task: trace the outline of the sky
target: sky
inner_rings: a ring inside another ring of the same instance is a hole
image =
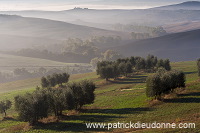
[[[0,11],[4,11],[23,10],[43,10],[56,11],[72,9],[75,7],[87,8],[92,9],[142,9],[166,5],[175,4],[187,1],[195,1],[193,0],[0,0]],[[200,1],[200,0],[196,0],[196,1]]]

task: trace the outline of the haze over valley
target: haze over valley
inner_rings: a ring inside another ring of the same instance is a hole
[[[164,58],[168,58],[172,61],[182,61],[195,60],[199,55],[199,38],[200,8],[200,2],[196,1],[189,1],[186,2],[163,6],[144,9],[93,9],[77,7],[71,9],[58,11],[32,10],[0,11],[0,41],[1,53],[16,56],[55,61],[66,63],[90,63],[91,67],[88,71],[92,71],[95,66],[94,62],[101,60],[114,60],[120,57],[127,57],[132,55],[146,57],[149,53]],[[184,53],[191,53],[189,55]]]
[[[185,133],[195,133],[200,132],[200,44],[200,1],[170,0],[0,0],[0,114],[0,133],[19,133],[23,132],[30,133],[53,133],[58,132],[62,133],[83,132],[93,133],[96,132],[112,132],[121,133],[125,132],[164,133],[174,132]]]

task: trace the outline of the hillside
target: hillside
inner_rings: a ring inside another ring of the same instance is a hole
[[[43,18],[62,21],[67,22],[84,25],[86,25],[93,24],[90,26],[100,27],[106,29],[111,25],[109,24],[115,24],[119,23],[124,24],[134,24],[145,25],[158,26],[171,23],[175,23],[189,21],[196,21],[200,20],[200,17],[199,2],[187,2],[185,3],[177,4],[164,7],[153,8],[149,9],[144,9],[122,10],[106,10],[84,9],[75,9],[60,11],[1,11],[0,13],[5,14],[10,14],[15,15],[13,14],[21,15],[27,17],[32,17]],[[172,9],[170,9],[166,10],[167,7],[172,7]],[[177,9],[175,10],[171,10],[175,8]]]
[[[200,21],[192,21],[190,22],[183,22],[172,24],[168,24],[163,26],[164,29],[169,33],[173,33],[182,32],[189,31],[197,29],[200,29]]]
[[[68,67],[72,67],[76,64],[72,63],[65,63],[54,61],[44,59],[34,58],[19,56],[10,55],[6,54],[1,54],[0,52],[0,62],[4,62],[0,64],[0,72],[8,72],[14,70],[16,68],[24,68],[31,69],[32,71],[41,67],[50,68],[59,68]],[[89,64],[83,64],[85,63],[79,65],[83,66],[87,66]]]
[[[61,41],[58,40],[49,38],[38,37],[40,36],[36,37],[29,36],[23,35],[16,35],[18,34],[13,35],[3,34],[3,31],[0,31],[1,32],[0,37],[0,44],[1,50],[18,50],[22,48],[32,48],[39,45],[52,45],[57,43]]]
[[[189,2],[185,2],[178,4],[171,5],[165,6],[154,8],[152,9],[166,10],[200,10],[200,2],[198,1],[187,1]]]
[[[35,18],[29,18],[17,16],[9,15],[0,15],[0,39],[1,37],[0,46],[3,48],[12,48],[14,45],[14,48],[19,48],[23,46],[23,47],[27,45],[39,45],[60,43],[60,42],[69,38],[80,38],[85,39],[90,38],[93,36],[120,36],[123,38],[128,38],[130,37],[128,33],[117,32],[95,28],[84,26],[76,25],[64,22],[45,19]]]
[[[185,129],[177,129],[179,128],[171,129],[110,129],[109,133],[110,132],[140,132],[144,133],[155,132],[161,133],[176,132],[199,132],[200,120],[199,104],[200,94],[199,96],[200,89],[199,87],[200,83],[197,76],[196,62],[180,62],[172,63],[172,68],[174,69],[183,70],[186,74],[187,88],[181,91],[182,90],[177,91],[177,95],[173,95],[173,94],[166,96],[165,100],[161,101],[148,102],[149,100],[145,95],[145,79],[148,74],[134,74],[134,77],[125,78],[119,81],[106,83],[103,79],[98,78],[98,76],[94,73],[80,74],[76,75],[72,75],[70,81],[79,81],[83,79],[88,79],[92,80],[96,83],[98,87],[95,92],[96,98],[95,102],[91,105],[85,106],[81,111],[77,112],[65,112],[61,120],[56,122],[53,117],[46,120],[47,123],[39,124],[34,128],[27,125],[27,123],[19,121],[13,106],[8,112],[9,118],[2,121],[0,121],[0,132],[20,132],[24,131],[28,133],[35,132],[51,133],[58,132],[68,133],[69,132],[108,132],[107,128],[90,129],[86,128],[85,123],[90,122],[104,123],[125,122],[152,122],[152,120],[157,122],[176,123],[176,124],[184,122],[185,123],[195,123],[197,128]],[[30,92],[33,91],[32,87],[34,87],[40,83],[34,78],[33,80],[19,81],[14,83],[10,83],[9,93],[5,92],[0,94],[0,99],[13,99],[13,97],[19,94],[21,95],[28,91]],[[24,88],[20,91],[14,91],[20,88],[22,83],[27,89]],[[4,90],[6,88],[0,84],[0,90]],[[29,85],[23,83],[27,82]]]
[[[164,58],[168,58],[172,61],[182,61],[195,60],[200,57],[200,52],[199,54],[200,46],[200,37],[199,39],[200,30],[193,30],[195,31],[190,31],[186,32],[178,33],[171,34],[164,36],[156,38],[148,39],[132,43],[127,45],[116,47],[113,48],[121,53],[126,56],[133,56],[131,55],[138,56],[148,56],[146,55],[151,54]]]

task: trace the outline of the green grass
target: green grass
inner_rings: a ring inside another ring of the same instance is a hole
[[[186,62],[177,62],[171,63],[173,69],[175,69],[183,71],[186,75],[186,83],[189,83],[190,82],[198,79],[197,70],[197,68],[196,61],[190,61]]]
[[[26,90],[27,89],[34,88],[39,85],[40,85],[40,79],[38,78],[34,78],[36,79],[32,79],[20,80],[12,82],[4,83],[0,83],[0,95],[6,93],[14,91]]]
[[[161,132],[159,133],[177,132],[181,133],[185,132],[200,132],[200,83],[197,79],[198,79],[197,75],[196,62],[179,62],[177,63],[172,63],[172,68],[184,71],[186,74],[187,86],[185,90],[178,92],[181,93],[177,96],[170,95],[170,97],[160,102],[152,102],[149,105],[149,98],[146,97],[145,92],[145,79],[147,75],[134,75],[128,78],[123,78],[116,81],[112,80],[108,82],[100,78],[94,73],[81,74],[73,75],[70,78],[71,81],[79,81],[85,79],[91,79],[97,84],[97,88],[95,92],[96,98],[94,104],[85,106],[83,110],[78,114],[67,116],[63,116],[61,121],[52,123],[39,125],[32,128],[28,130],[23,129],[23,122],[18,121],[16,118],[17,115],[13,107],[9,110],[8,115],[14,118],[14,120],[1,121],[0,125],[0,132],[20,132],[35,133],[40,132],[44,133],[65,132],[106,132],[106,129],[86,129],[85,122],[106,122],[104,123],[113,122],[139,122],[137,121],[144,122],[171,122],[169,123],[176,122],[174,123],[187,122],[196,123],[196,129],[140,129],[135,132],[145,132],[150,133]],[[33,91],[34,86],[38,85],[39,80],[34,78],[35,82],[31,82],[31,79],[26,81],[27,83],[24,89],[19,89],[24,87],[22,87],[23,81],[19,81],[15,83],[10,83],[10,91],[5,93],[0,93],[0,99],[11,99],[15,96],[19,94],[23,94],[29,91]],[[116,129],[110,131],[117,132],[134,132],[134,129]],[[18,88],[16,92],[14,88]],[[0,89],[3,89],[1,85]]]

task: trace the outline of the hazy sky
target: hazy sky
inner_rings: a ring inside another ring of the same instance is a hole
[[[75,7],[89,8],[94,9],[141,9],[159,6],[167,5],[184,2],[187,1],[195,1],[193,0],[0,0],[0,10],[64,10],[71,9]],[[196,1],[200,1],[200,0],[196,0]]]

